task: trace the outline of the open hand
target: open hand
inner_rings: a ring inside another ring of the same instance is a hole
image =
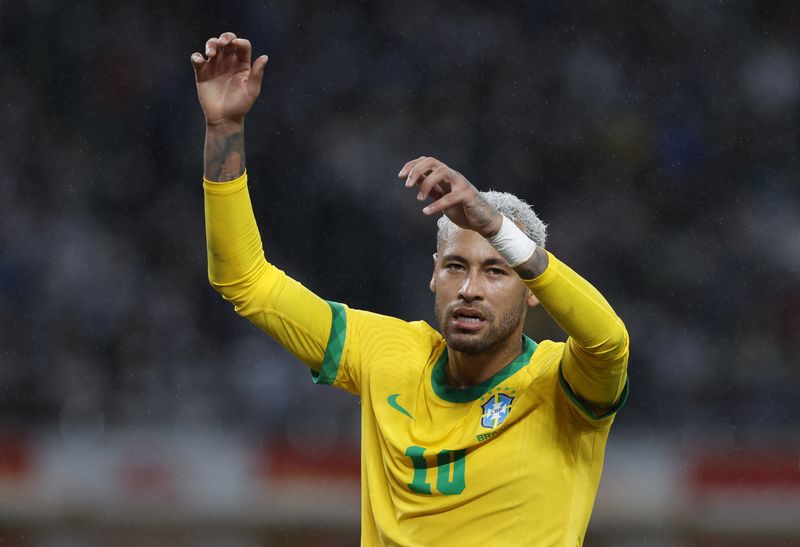
[[[268,57],[264,55],[260,56],[251,64],[251,45],[248,40],[236,37],[233,32],[226,32],[217,37],[210,38],[206,43],[205,56],[196,51],[190,57],[195,74],[198,97],[208,125],[222,125],[228,123],[242,124],[245,116],[260,93],[262,80]]]
[[[474,230],[485,237],[490,237],[498,232],[502,223],[502,216],[496,208],[487,202],[476,188],[461,174],[435,158],[422,156],[405,164],[397,176],[404,180],[407,188],[418,187],[417,198],[422,201],[429,197],[435,201],[423,209],[423,213],[427,215],[443,213],[455,224],[464,229]]]

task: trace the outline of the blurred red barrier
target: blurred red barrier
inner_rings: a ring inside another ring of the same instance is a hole
[[[0,478],[20,477],[29,473],[31,465],[31,449],[29,441],[24,435],[13,433],[0,434]]]
[[[754,450],[748,451],[706,453],[699,456],[692,466],[690,474],[690,484],[696,491],[719,487],[800,489],[800,451],[784,450]]]
[[[283,439],[277,438],[272,438],[267,442],[263,444],[258,459],[259,474],[265,478],[276,479],[283,479],[303,477],[308,478],[355,479],[360,478],[360,456],[358,448],[347,442],[337,443],[324,449],[311,444],[300,447]]]

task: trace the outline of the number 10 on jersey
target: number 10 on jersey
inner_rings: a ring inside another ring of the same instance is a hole
[[[452,451],[443,450],[436,454],[436,488],[442,495],[458,495],[465,489],[465,461],[466,449]],[[404,453],[412,460],[414,471],[412,482],[407,484],[411,491],[421,494],[432,495],[431,485],[428,481],[428,461],[425,456],[425,448],[417,446],[409,446]]]

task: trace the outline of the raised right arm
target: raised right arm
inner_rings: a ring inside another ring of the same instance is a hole
[[[198,97],[206,118],[206,136],[204,154],[204,198],[208,259],[208,274],[211,285],[234,305],[236,312],[257,325],[315,371],[319,373],[326,358],[335,315],[345,313],[341,306],[326,302],[266,261],[248,193],[244,145],[244,119],[259,94],[267,56],[262,56],[250,65],[250,43],[227,32],[206,42],[205,57],[198,52],[192,54],[191,61],[195,71]]]

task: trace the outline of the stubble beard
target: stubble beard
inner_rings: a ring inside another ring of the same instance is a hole
[[[482,333],[461,333],[451,322],[453,309],[466,305],[462,303],[455,303],[449,306],[445,306],[436,300],[435,305],[436,316],[443,336],[447,343],[449,349],[461,352],[470,355],[476,355],[486,352],[506,340],[519,326],[523,318],[526,307],[524,300],[517,306],[511,309],[505,314],[496,319],[488,310],[484,312],[486,323]]]

